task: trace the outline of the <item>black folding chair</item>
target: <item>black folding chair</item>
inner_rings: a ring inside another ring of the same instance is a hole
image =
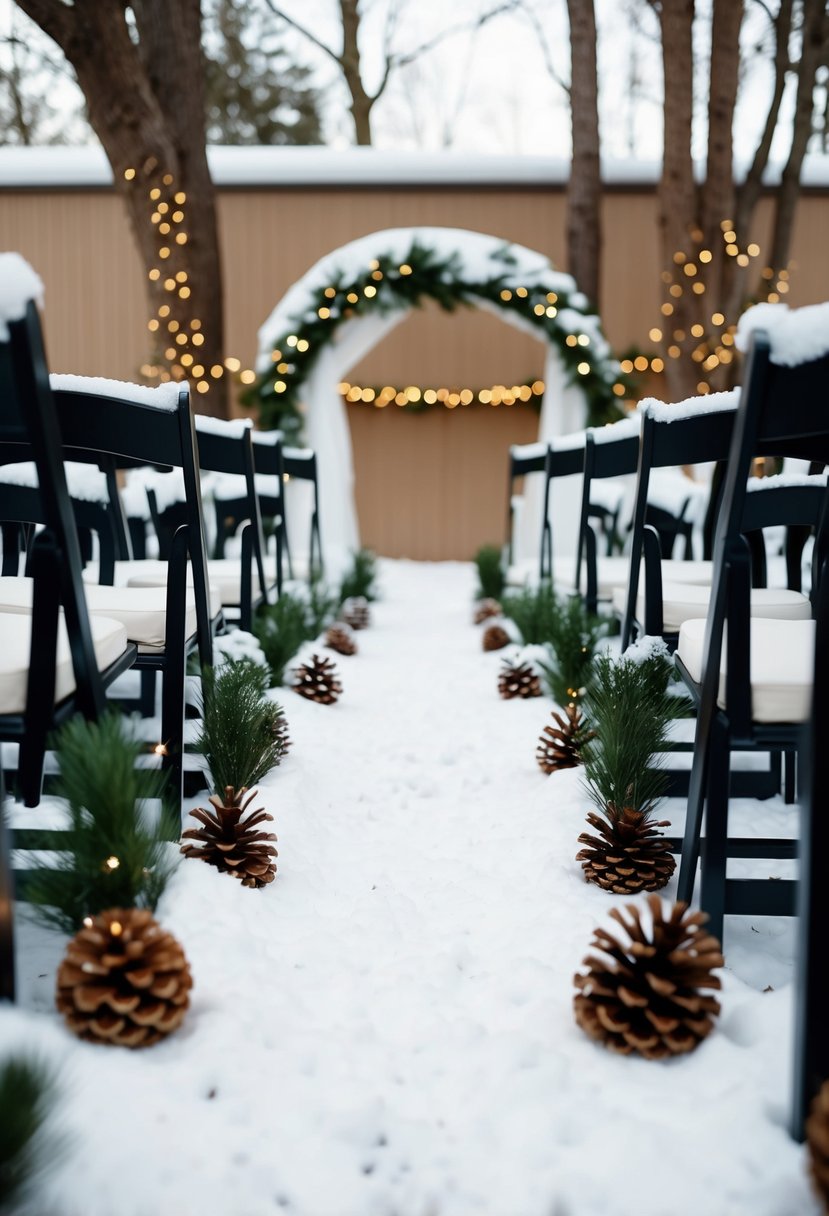
[[[16,993],[14,934],[14,901],[15,895],[11,861],[10,835],[6,821],[5,790],[2,767],[0,765],[0,1001],[14,1001]]]
[[[282,465],[285,479],[310,483],[312,498],[310,521],[308,574],[309,582],[320,576],[324,570],[324,564],[320,526],[318,467],[316,453],[311,449],[305,449],[282,447]],[[294,579],[294,565],[290,547],[285,496],[282,498],[284,547],[289,576]],[[256,457],[257,471],[261,466],[262,454]]]
[[[270,536],[274,537],[276,565],[275,573],[277,594],[281,593],[284,575],[283,566],[285,545],[284,466],[281,436],[279,432],[263,432],[253,431],[250,436],[252,447],[254,473],[253,495],[261,521],[263,540],[263,552],[267,552]],[[223,558],[228,537],[238,529],[239,525],[252,519],[251,487],[246,481],[243,492],[230,497],[220,488],[215,494],[216,531],[215,554],[217,558]],[[270,525],[266,536],[264,527],[265,520]]]
[[[701,905],[709,915],[711,932],[720,937],[725,913],[792,914],[795,884],[786,880],[734,879],[727,877],[727,857],[792,858],[797,850],[792,841],[730,839],[728,833],[730,750],[796,751],[811,696],[811,672],[814,625],[812,621],[765,620],[750,616],[751,557],[744,533],[763,525],[767,496],[746,489],[754,455],[829,455],[829,426],[826,415],[829,356],[790,368],[771,362],[768,335],[758,331],[753,335],[739,407],[736,415],[714,545],[715,567],[707,620],[686,622],[680,632],[676,664],[699,707],[678,893],[680,900],[691,901],[698,858],[702,861]],[[827,514],[824,510],[815,545],[815,576],[822,568],[827,549]],[[706,814],[705,838],[700,852],[703,806]]]
[[[826,858],[829,845],[829,819],[825,812],[826,789],[829,778],[829,628],[829,578],[825,569],[821,574],[817,611],[812,708],[805,730],[804,744],[806,777],[802,784],[797,911],[798,917],[795,987],[795,1052],[791,1120],[792,1135],[799,1140],[804,1139],[804,1123],[815,1095],[829,1076],[829,1041],[825,1032],[829,1013],[829,972],[826,965],[826,935],[829,928],[829,885],[826,880]]]
[[[30,611],[0,615],[7,647],[13,630],[28,637],[23,653],[29,654],[24,696],[8,690],[4,711],[0,713],[0,739],[19,742],[18,786],[25,805],[36,806],[40,797],[48,733],[76,711],[95,719],[106,709],[105,687],[136,661],[137,653],[119,623],[102,619],[90,622],[81,575],[82,565],[76,525],[67,491],[56,402],[50,388],[39,318],[34,303],[28,303],[24,316],[8,324],[8,338],[0,342],[0,444],[18,444],[37,465],[44,529],[33,541],[30,559],[32,586]]]

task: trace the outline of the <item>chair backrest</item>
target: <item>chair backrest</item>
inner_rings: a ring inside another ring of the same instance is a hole
[[[552,483],[556,478],[582,474],[585,456],[585,432],[582,431],[552,439],[548,445],[544,465],[544,481],[540,562],[540,576],[542,580],[552,578],[553,528],[550,516],[550,504],[552,489]]]
[[[637,414],[632,418],[627,418],[602,428],[587,428],[585,440],[584,471],[577,549],[575,587],[581,588],[581,574],[586,550],[590,511],[590,494],[593,481],[634,474],[637,470],[641,429],[641,415]]]
[[[535,443],[527,445],[512,445],[509,450],[507,509],[507,563],[511,563],[513,559],[514,496],[516,480],[532,473],[543,473],[547,456],[547,443]]]
[[[75,376],[53,376],[53,394],[66,446],[71,449],[112,454],[119,464],[122,459],[144,464],[158,464],[181,469],[184,482],[189,553],[192,566],[200,659],[203,665],[212,664],[212,644],[202,501],[199,478],[199,449],[190,407],[189,387],[186,382],[170,383],[154,388]]]
[[[647,522],[649,481],[652,469],[713,462],[726,459],[730,451],[737,406],[741,394],[737,390],[693,399],[673,406],[654,401],[643,403],[643,415],[631,536],[630,566],[625,610],[622,623],[622,649],[630,643],[639,585],[644,530]]]
[[[729,592],[742,562],[747,560],[744,532],[763,518],[763,498],[747,489],[752,460],[757,454],[825,459],[829,451],[829,354],[791,367],[772,362],[770,336],[760,329],[751,336],[743,388],[735,421],[722,499],[714,537],[714,573],[704,647],[703,697],[716,696]],[[818,555],[826,554],[827,542],[826,490],[823,494],[824,510],[816,541]],[[729,713],[746,719],[750,712],[750,701],[746,693],[736,708],[729,703]],[[803,523],[805,519],[798,514],[794,522]]]
[[[8,321],[6,339],[0,334],[0,442],[16,446],[36,463],[43,507],[43,519],[59,556],[60,602],[64,612],[76,685],[76,705],[87,716],[95,716],[103,711],[105,696],[95,658],[82,581],[82,564],[77,530],[66,483],[58,413],[50,384],[40,321],[35,304],[30,299],[22,316]]]

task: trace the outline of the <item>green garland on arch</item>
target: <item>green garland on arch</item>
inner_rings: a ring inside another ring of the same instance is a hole
[[[329,282],[311,292],[307,310],[274,344],[271,365],[241,397],[243,404],[260,407],[260,425],[266,429],[281,429],[289,445],[301,442],[304,422],[302,388],[317,358],[342,324],[357,316],[377,311],[384,313],[421,306],[426,299],[434,301],[447,312],[485,300],[504,311],[511,312],[557,348],[570,383],[578,383],[585,393],[588,409],[587,426],[603,425],[623,416],[618,385],[624,386],[624,396],[631,396],[631,385],[614,358],[593,351],[583,331],[566,329],[558,318],[563,310],[572,309],[585,317],[596,317],[594,311],[572,306],[570,293],[537,283],[530,287],[514,286],[516,262],[507,243],[490,260],[503,266],[502,271],[483,281],[470,281],[462,275],[461,259],[455,253],[443,258],[415,238],[404,260],[380,253],[359,276],[347,277],[341,273],[332,274]]]

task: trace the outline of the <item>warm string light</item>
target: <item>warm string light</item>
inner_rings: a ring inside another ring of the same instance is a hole
[[[494,406],[530,403],[535,398],[542,398],[545,388],[544,381],[537,380],[521,385],[495,385],[477,390],[466,388],[458,390],[445,387],[433,388],[410,385],[401,389],[388,385],[378,389],[357,385],[343,380],[338,386],[339,393],[347,402],[371,404],[376,408],[384,408],[392,403],[398,406],[439,405],[451,409],[477,404]]]
[[[704,295],[707,287],[703,277],[707,266],[713,261],[714,252],[707,248],[700,248],[692,258],[683,249],[675,252],[672,259],[675,269],[663,271],[661,278],[670,298],[663,302],[660,309],[663,319],[662,327],[654,326],[648,334],[652,341],[667,341],[666,354],[669,359],[679,359],[683,354],[683,345],[694,339],[694,346],[686,345],[686,352],[701,371],[712,374],[733,361],[736,324],[729,321],[723,312],[716,310],[710,313],[710,320],[703,324],[698,321],[692,324],[687,332],[681,327],[671,329],[671,319],[676,313],[678,300],[689,290],[698,297]],[[761,255],[761,247],[753,241],[740,250],[732,220],[721,221],[720,231],[725,257],[733,259],[738,267],[745,269]],[[767,266],[761,272],[761,277],[770,284],[774,280],[775,289],[766,293],[766,299],[773,304],[789,291],[789,269],[777,272]],[[649,370],[658,374],[665,370],[664,360],[640,357],[623,361],[621,366],[624,372]],[[711,392],[711,384],[702,378],[696,387],[699,394]],[[697,228],[690,234],[695,243],[701,244],[704,234]]]

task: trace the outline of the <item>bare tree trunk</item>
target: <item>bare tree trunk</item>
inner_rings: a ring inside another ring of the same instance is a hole
[[[21,7],[58,43],[75,71],[87,103],[90,122],[104,148],[112,168],[116,190],[124,200],[147,277],[157,364],[162,375],[187,376],[197,385],[199,410],[224,415],[227,411],[226,375],[219,373],[223,354],[222,285],[213,190],[206,164],[199,0],[169,0],[163,7],[141,0],[133,5],[140,46],[132,39],[121,0],[78,0],[70,7],[57,0],[21,0]]]
[[[593,0],[568,0],[571,46],[571,79],[570,92],[572,139],[572,160],[567,193],[567,241],[569,270],[580,288],[598,310],[600,302],[601,224],[601,185],[597,63],[597,33]]]
[[[694,0],[662,0],[659,11],[665,84],[664,99],[663,165],[658,191],[659,223],[663,264],[681,289],[681,294],[666,296],[666,304],[671,310],[665,320],[667,360],[665,369],[669,396],[677,400],[695,390],[694,364],[671,353],[680,349],[687,339],[694,316],[693,295],[686,289],[689,285],[676,258],[683,259],[692,233],[696,227],[696,196],[691,149],[693,108],[693,40]]]
[[[735,193],[733,155],[733,123],[739,80],[740,52],[740,33],[743,17],[743,0],[714,0],[712,17],[706,179],[701,201],[701,221],[702,239],[712,255],[706,276],[710,285],[719,288],[717,295],[722,297],[736,268],[735,259],[725,254],[721,224],[725,221],[734,222]]]
[[[340,0],[341,15],[343,30],[343,48],[340,64],[349,91],[351,111],[355,127],[356,143],[363,146],[372,145],[371,110],[376,97],[369,96],[364,87],[361,74],[361,64],[358,40],[360,25],[360,15],[358,9],[358,0]]]
[[[824,0],[804,0],[802,43],[792,141],[788,159],[782,175],[780,187],[777,195],[773,237],[768,265],[776,271],[785,268],[791,241],[795,211],[799,194],[802,163],[813,128],[813,116],[815,75],[822,61],[823,45],[829,26]]]

